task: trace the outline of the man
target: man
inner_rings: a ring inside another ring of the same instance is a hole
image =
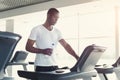
[[[38,54],[37,55],[35,61],[35,67],[36,67],[35,71],[50,71],[58,69],[58,67],[56,63],[55,58],[56,54],[52,52],[55,52],[53,51],[56,46],[58,42],[64,47],[66,51],[78,60],[79,57],[67,42],[63,39],[59,30],[53,27],[56,23],[59,17],[59,11],[55,8],[50,8],[47,13],[47,18],[44,24],[34,27],[32,30],[26,45],[26,50],[30,52]],[[36,44],[36,47],[34,47],[34,44]]]

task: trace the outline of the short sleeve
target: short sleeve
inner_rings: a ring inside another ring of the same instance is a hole
[[[35,28],[34,27],[31,31],[30,36],[29,34],[29,39],[34,40],[36,40],[37,36],[37,29]]]

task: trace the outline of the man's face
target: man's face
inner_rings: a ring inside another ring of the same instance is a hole
[[[51,15],[49,13],[48,18],[48,20],[50,25],[55,25],[59,17],[59,13],[55,13]]]

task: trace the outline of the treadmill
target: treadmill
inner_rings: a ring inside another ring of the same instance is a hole
[[[59,69],[54,71],[46,72],[38,72],[30,71],[18,70],[18,74],[20,77],[25,78],[31,80],[72,80],[79,79],[88,80],[92,80],[92,77],[96,77],[97,73],[98,72],[94,69],[95,67],[95,66],[100,58],[102,54],[106,49],[105,47],[101,46],[97,46],[94,44],[87,46],[84,50],[79,59],[74,66],[70,69]]]
[[[13,80],[13,78],[8,76],[6,78],[5,74],[6,74],[5,70],[13,54],[15,48],[17,44],[21,38],[21,36],[17,34],[10,32],[8,32],[0,31],[0,80]]]

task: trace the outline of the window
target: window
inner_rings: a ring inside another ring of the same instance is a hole
[[[80,35],[79,33],[80,39],[79,44],[82,48],[82,46],[86,46],[90,44],[96,44],[101,46],[105,46],[107,48],[105,52],[105,54],[104,52],[101,60],[106,59],[104,62],[100,62],[103,64],[103,63],[107,63],[107,64],[111,62],[109,60],[115,59],[115,51],[116,53],[115,48],[115,26],[114,28],[115,24],[115,14],[113,9],[110,9],[112,10],[98,12],[86,14],[84,15],[80,15],[79,18],[79,31]]]

